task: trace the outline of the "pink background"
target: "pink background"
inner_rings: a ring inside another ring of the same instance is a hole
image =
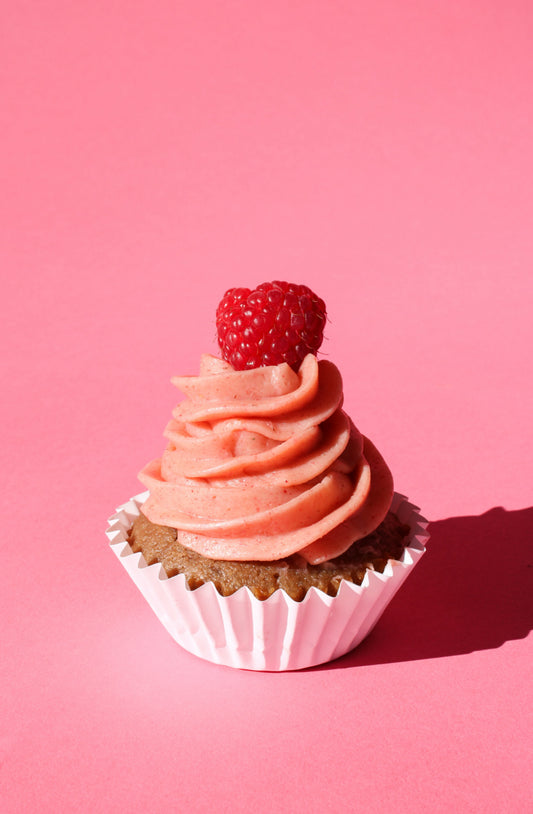
[[[2,5],[0,160],[1,183],[2,497],[0,780],[4,812],[225,811],[518,812],[530,810],[532,603],[532,418],[533,8],[529,0],[222,1],[218,2],[13,0]],[[385,454],[401,491],[409,495],[432,521],[431,549],[369,639],[350,655],[323,668],[279,675],[241,672],[204,663],[174,645],[107,548],[104,527],[114,507],[141,490],[135,473],[163,448],[162,431],[177,397],[169,376],[196,371],[200,352],[214,351],[214,309],[225,288],[279,278],[307,283],[326,300],[330,318],[324,350],[345,375],[345,408]]]

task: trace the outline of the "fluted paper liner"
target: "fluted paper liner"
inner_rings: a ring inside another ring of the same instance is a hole
[[[258,600],[246,586],[229,596],[222,597],[211,582],[190,590],[183,574],[168,578],[160,563],[148,566],[141,553],[133,553],[128,543],[128,533],[149,493],[145,492],[124,503],[109,520],[109,528],[106,533],[112,549],[159,619],[178,644],[195,655],[212,662],[243,669],[270,671],[296,670],[327,662],[343,655],[358,645],[372,629],[398,589],[423,555],[428,537],[427,522],[419,513],[419,509],[398,493],[394,495],[392,509],[411,529],[407,546],[400,561],[389,560],[382,574],[368,569],[360,587],[343,579],[336,596],[332,597],[313,587],[299,603],[280,589],[266,600]]]

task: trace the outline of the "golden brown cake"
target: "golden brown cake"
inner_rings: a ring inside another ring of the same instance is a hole
[[[400,521],[391,511],[377,529],[362,539],[352,544],[340,557],[312,566],[297,554],[271,562],[252,561],[248,562],[227,561],[208,559],[182,546],[177,540],[177,529],[152,523],[141,513],[130,530],[129,541],[133,553],[141,552],[148,566],[158,562],[162,565],[168,577],[184,574],[190,588],[194,589],[207,582],[212,582],[221,596],[229,596],[245,585],[259,599],[266,599],[275,591],[280,588],[297,601],[302,600],[309,588],[313,586],[332,596],[336,595],[342,578],[360,586],[367,568],[382,573],[388,560],[400,560],[405,546],[405,540],[411,529]]]

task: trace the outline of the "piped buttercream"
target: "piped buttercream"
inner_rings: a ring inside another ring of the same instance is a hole
[[[202,356],[199,376],[176,377],[171,380],[187,397],[176,407],[164,433],[169,443],[162,457],[149,463],[138,476],[151,494],[142,508],[149,521],[177,528],[179,543],[211,559],[272,561],[298,553],[313,565],[340,555],[355,541],[372,532],[386,516],[393,497],[393,477],[378,450],[356,428],[342,408],[343,395],[341,374],[333,363],[308,354],[296,374],[286,363],[237,372],[227,363],[211,355]]]

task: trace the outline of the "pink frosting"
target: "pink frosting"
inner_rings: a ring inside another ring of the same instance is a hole
[[[151,493],[142,510],[151,522],[177,528],[179,543],[211,559],[272,561],[297,553],[310,563],[317,564],[342,554],[353,542],[372,532],[387,514],[392,499],[393,485],[391,473],[375,446],[357,430],[342,408],[342,377],[334,364],[309,354],[303,361],[297,374],[286,364],[236,372],[227,362],[205,354],[201,359],[200,376],[176,377],[171,380],[187,397],[175,409],[164,434],[169,443],[161,459],[152,460],[138,476]]]

